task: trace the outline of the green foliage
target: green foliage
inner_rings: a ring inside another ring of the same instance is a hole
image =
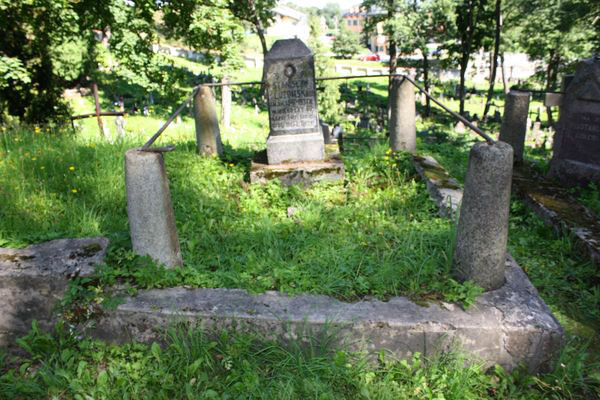
[[[97,3],[88,1],[74,2],[66,0],[4,1],[0,2],[4,22],[0,27],[0,34],[3,38],[0,47],[0,54],[5,65],[7,59],[17,60],[21,68],[14,72],[19,76],[11,76],[4,72],[2,80],[17,83],[9,86],[3,83],[0,89],[0,106],[8,114],[20,117],[29,122],[40,122],[63,117],[69,112],[61,97],[63,90],[81,77],[95,76],[99,53],[93,30],[111,33],[110,45],[119,66],[130,69],[139,75],[145,74],[152,61],[151,43],[154,37],[153,15],[156,5],[152,2],[138,2],[131,4],[118,0]]]
[[[225,76],[238,69],[243,65],[241,58],[244,29],[241,22],[228,7],[229,2],[225,0],[215,0],[207,3],[199,1],[178,1],[166,2],[162,9],[164,24],[164,29],[167,37],[182,39],[185,44],[198,51],[203,51],[209,62],[216,62],[217,69],[215,73],[220,76]]]
[[[317,82],[318,113],[320,118],[326,122],[332,124],[338,123],[341,119],[343,110],[343,106],[340,101],[339,82],[332,80],[330,81],[323,81]],[[318,17],[311,17],[310,22],[310,36],[308,45],[311,49],[315,58],[315,70],[316,77],[322,77],[331,76],[333,71],[333,65],[329,57],[325,56],[326,48],[320,40],[322,33],[320,21]]]
[[[360,39],[358,34],[352,31],[348,28],[346,24],[342,23],[338,34],[335,39],[333,43],[332,50],[338,58],[348,59],[352,58],[359,53],[362,47],[360,43]]]
[[[192,324],[173,322],[164,332],[161,344],[144,345],[136,343],[114,346],[87,339],[77,339],[60,323],[52,335],[43,333],[35,323],[30,334],[19,340],[20,346],[29,354],[27,358],[10,360],[12,365],[3,365],[0,357],[0,398],[15,399],[45,399],[49,398],[98,399],[197,399],[230,398],[267,399],[279,398],[294,399],[318,398],[325,399],[532,399],[595,398],[600,392],[600,383],[591,373],[598,366],[586,359],[585,346],[573,339],[569,342],[548,375],[529,376],[524,367],[508,373],[499,366],[486,372],[483,365],[461,354],[458,349],[429,358],[417,353],[407,360],[392,360],[382,351],[377,361],[370,361],[360,355],[331,347],[337,334],[330,326],[319,333],[298,332],[298,338],[285,346],[253,334],[218,332],[208,335]]]

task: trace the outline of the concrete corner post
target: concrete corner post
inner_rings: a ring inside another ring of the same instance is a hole
[[[499,139],[500,140],[512,146],[514,151],[514,160],[517,164],[523,161],[523,154],[528,124],[528,117],[530,97],[530,93],[526,92],[510,91],[506,97],[502,122]]]
[[[453,262],[453,274],[461,281],[471,280],[487,291],[500,288],[505,282],[506,249],[508,236],[508,226],[513,160],[513,147],[503,142],[496,142],[495,144],[477,143],[470,150],[468,165],[457,231]]]
[[[197,153],[203,155],[222,155],[223,147],[221,140],[218,118],[216,111],[215,100],[210,87],[206,86],[200,86],[194,98],[194,112],[197,143]]]
[[[389,96],[391,96],[391,111],[389,127],[390,131],[390,146],[393,151],[407,151],[412,153],[416,153],[416,116],[414,87],[407,79],[393,79]]]
[[[141,151],[137,149],[133,149],[126,152],[125,159],[125,174],[130,232],[133,248],[136,253],[143,256],[148,255],[156,261],[170,267],[180,266],[183,264],[181,256],[174,215],[166,172],[162,153]]]

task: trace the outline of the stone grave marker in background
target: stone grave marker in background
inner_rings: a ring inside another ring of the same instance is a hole
[[[568,185],[585,184],[593,182],[600,186],[600,58],[595,58],[580,61],[577,67],[575,76],[566,88],[561,104],[561,110],[553,147],[554,151],[550,169],[550,175],[559,179]]]
[[[277,40],[265,57],[265,62],[270,130],[269,137],[267,141],[267,155],[269,164],[279,164],[287,162],[309,161],[324,160],[324,141],[320,129],[317,109],[315,79],[314,57],[309,48],[299,39]]]

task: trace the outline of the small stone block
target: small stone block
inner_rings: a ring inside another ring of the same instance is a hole
[[[556,93],[546,93],[545,96],[544,102],[544,106],[549,107],[553,107],[560,106],[562,101],[562,94]]]
[[[269,164],[277,165],[275,164],[289,163],[324,160],[324,142],[322,134],[319,131],[314,133],[270,136],[267,140],[267,155]]]
[[[274,179],[279,179],[283,185],[288,186],[297,184],[310,185],[317,182],[328,181],[336,181],[344,179],[344,163],[340,160],[331,160],[283,164],[275,165],[252,162],[250,174],[250,179],[251,183],[259,183],[263,184]]]

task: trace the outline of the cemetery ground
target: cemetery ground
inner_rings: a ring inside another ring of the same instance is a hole
[[[511,205],[509,249],[568,333],[568,342],[549,373],[532,377],[520,368],[509,374],[498,368],[486,371],[476,362],[467,367],[459,350],[429,361],[415,356],[411,363],[388,360],[383,354],[375,365],[356,354],[319,347],[289,348],[256,336],[224,333],[216,338],[179,327],[171,327],[165,347],[134,344],[111,346],[72,335],[68,324],[85,318],[101,307],[114,307],[120,299],[106,288],[117,285],[130,294],[142,289],[180,286],[242,288],[254,293],[275,290],[292,294],[320,293],[351,301],[367,297],[407,296],[421,304],[443,300],[468,306],[481,291],[471,284],[458,284],[449,277],[455,223],[440,216],[406,154],[389,154],[383,133],[360,131],[356,135],[381,137],[379,143],[356,142],[343,155],[346,171],[345,182],[318,184],[308,188],[284,187],[277,183],[250,185],[245,180],[253,152],[264,147],[269,122],[264,109],[257,114],[253,105],[233,104],[232,128],[222,132],[226,148],[223,160],[196,156],[191,117],[167,129],[157,145],[175,144],[176,150],[165,157],[184,262],[183,268],[165,269],[130,251],[122,158],[127,149],[140,146],[160,126],[169,110],[151,109],[150,116],[128,116],[125,138],[112,137],[112,143],[99,135],[95,119],[84,120],[76,133],[65,127],[3,127],[0,145],[0,200],[7,211],[0,220],[0,247],[19,247],[58,238],[104,236],[112,240],[107,259],[95,277],[74,280],[62,305],[66,322],[51,336],[35,329],[19,343],[29,354],[21,359],[0,355],[0,398],[74,398],[203,398],[251,397],[274,398],[437,398],[593,398],[599,394],[600,296],[597,268],[584,259],[569,236],[558,236],[515,197]],[[453,132],[453,122],[435,111],[432,119],[419,121],[418,153],[431,154],[459,181],[463,180],[473,136]],[[548,149],[527,147],[526,157],[541,171],[547,169]],[[589,187],[574,194],[597,212],[600,208],[599,188]],[[366,101],[375,104],[385,100],[386,80],[370,80],[371,91]],[[73,98],[76,111],[89,112],[92,108],[89,98]],[[481,102],[467,104],[474,114]]]

